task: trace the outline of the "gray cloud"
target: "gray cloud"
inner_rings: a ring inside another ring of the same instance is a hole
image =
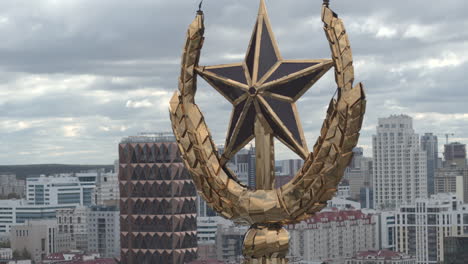
[[[117,156],[117,144],[120,138],[143,131],[170,131],[167,109],[167,102],[177,85],[181,50],[187,26],[194,17],[198,1],[114,0],[84,0],[50,1],[5,0],[0,3],[0,133],[0,159],[2,164],[51,163],[111,163]],[[351,3],[336,0],[331,2],[334,10],[344,18],[354,51],[357,80],[365,83],[369,103],[361,143],[369,150],[378,117],[407,112],[415,118],[415,127],[418,132],[455,133],[458,140],[468,143],[468,95],[465,82],[468,68],[468,33],[467,2],[460,0],[444,1],[373,1],[355,0]],[[257,10],[257,1],[240,0],[236,1],[205,1],[204,8],[206,16],[206,40],[201,61],[204,65],[229,63],[241,60],[249,41]],[[292,1],[267,1],[274,31],[284,58],[328,58],[330,53],[320,22],[320,1],[296,0]],[[299,110],[310,146],[318,133],[326,107],[336,88],[331,71],[299,101]],[[231,108],[227,101],[201,80],[197,101],[204,112],[217,143],[223,144]],[[278,146],[278,158],[293,157],[292,152]]]

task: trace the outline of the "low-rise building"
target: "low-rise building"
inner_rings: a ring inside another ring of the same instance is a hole
[[[28,252],[30,255],[32,260],[37,263],[43,260],[48,255],[54,253],[71,249],[71,244],[66,245],[66,241],[71,241],[67,235],[59,234],[57,222],[54,220],[36,220],[32,221],[28,221],[23,225],[12,226],[10,233],[11,245],[13,251],[22,252]]]
[[[0,260],[11,260],[13,257],[13,250],[10,248],[0,248]]]
[[[69,233],[71,237],[72,243],[74,249],[86,251],[88,250],[88,242],[89,238],[88,233],[88,215],[87,213],[89,209],[87,207],[80,206],[73,208],[61,209],[57,210],[57,214],[56,218],[58,223],[59,233]]]
[[[346,264],[416,264],[416,259],[406,254],[396,252],[387,250],[382,250],[376,251],[363,251],[359,252],[352,258],[346,260]]]
[[[366,214],[359,210],[347,210],[343,211],[335,210],[319,212],[309,219],[299,224],[289,226],[290,238],[290,255],[301,258],[304,262],[311,261],[331,261],[343,263],[346,258],[353,257],[356,253],[363,250],[376,249],[378,245],[376,243],[376,219],[370,214]]]
[[[26,200],[0,200],[0,213],[1,217],[0,224],[0,235],[4,236],[9,234],[11,227],[15,225],[22,224],[29,220],[52,219],[56,219],[56,211],[60,209],[73,208],[77,206],[76,204],[58,205],[33,205],[28,204]]]

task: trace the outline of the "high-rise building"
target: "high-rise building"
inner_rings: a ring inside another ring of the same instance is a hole
[[[26,196],[29,204],[34,205],[61,205],[68,204],[91,205],[93,202],[93,191],[95,187],[95,182],[96,174],[83,173],[74,175],[66,174],[51,176],[44,176],[27,178],[26,185],[27,185]]]
[[[374,198],[375,208],[379,209],[384,208],[393,208],[401,204],[411,202],[418,198],[423,198],[427,197],[427,164],[426,152],[421,149],[419,145],[420,141],[419,137],[414,131],[411,117],[404,115],[396,116],[394,115],[387,118],[380,118],[378,123],[377,134],[373,136],[373,149],[374,163],[373,167],[374,185]]]
[[[156,134],[143,134],[139,136],[124,138],[119,145],[119,167],[121,226],[121,264],[156,263],[175,264],[189,262],[197,258],[197,224],[196,220],[197,202],[195,187],[187,170],[184,166],[174,136],[170,133],[160,133]]]
[[[445,162],[444,167],[450,167],[455,166],[461,168],[466,168],[467,166],[467,160],[466,145],[458,142],[453,142],[455,143],[446,144],[444,147],[444,156]]]
[[[451,167],[442,168],[437,170],[435,180],[435,193],[455,193],[457,196],[457,198],[468,204],[468,168],[459,168],[454,165]]]
[[[396,234],[395,238],[396,244],[396,251],[402,252],[416,257],[417,263],[424,264],[435,264],[444,262],[444,238],[451,236],[468,235],[468,205],[464,204],[453,194],[437,194],[427,198],[419,198],[412,204],[400,206],[396,212]]]
[[[468,260],[468,235],[463,236],[453,236],[444,238],[444,263],[451,264],[466,264]]]
[[[325,211],[316,214],[311,218],[298,224],[289,226],[290,238],[290,256],[298,257],[305,261],[321,261],[334,261],[342,264],[346,258],[352,258],[358,251],[366,250],[377,249],[376,228],[376,220],[372,215],[363,213],[361,210],[347,210],[345,211]]]
[[[421,146],[422,150],[426,151],[427,157],[427,176],[428,190],[428,194],[431,195],[435,193],[435,189],[434,184],[435,173],[438,167],[438,137],[431,133],[425,133],[421,138]]]
[[[382,249],[394,251],[395,249],[395,243],[396,221],[396,213],[393,211],[379,211],[376,215],[378,218],[378,232],[379,248]]]

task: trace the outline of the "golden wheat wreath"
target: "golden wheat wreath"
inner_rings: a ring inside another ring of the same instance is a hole
[[[195,103],[195,95],[197,88],[197,69],[204,38],[204,15],[200,10],[189,28],[183,54],[179,88],[170,101],[170,116],[174,133],[186,166],[193,177],[194,182],[200,194],[212,208],[224,217],[248,224],[265,224],[276,223],[283,224],[296,223],[305,219],[324,208],[329,200],[334,196],[345,169],[352,158],[352,150],[357,144],[365,110],[365,98],[362,83],[353,87],[354,71],[350,44],[342,21],[325,3],[322,8],[322,19],[326,36],[330,45],[338,90],[337,99],[332,99],[318,139],[312,151],[305,160],[304,165],[291,182],[276,190],[251,190],[239,183],[236,176],[222,162],[201,111]]]

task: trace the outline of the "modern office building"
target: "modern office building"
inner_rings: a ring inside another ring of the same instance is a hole
[[[468,168],[460,168],[454,165],[450,167],[442,168],[437,170],[435,180],[435,193],[452,193],[456,194],[458,199],[462,200],[464,203],[468,203]]]
[[[26,196],[29,204],[34,205],[61,205],[68,204],[91,205],[93,202],[93,193],[95,186],[96,173],[84,173],[80,174],[66,174],[51,176],[44,176],[27,178],[26,185]]]
[[[0,236],[7,234],[10,232],[11,227],[18,224],[22,224],[29,220],[50,219],[55,220],[56,216],[56,211],[60,209],[75,208],[78,204],[54,205],[32,205],[28,204],[25,200],[0,200]]]
[[[463,236],[453,236],[444,238],[444,263],[451,264],[466,264],[468,261],[468,234]],[[468,218],[468,214],[466,217]]]
[[[22,225],[13,226],[10,232],[11,246],[14,251],[22,252],[27,251],[31,256],[32,260],[36,263],[40,263],[47,255],[58,252],[69,250],[72,248],[70,236],[66,234],[59,234],[57,222],[54,220],[38,220],[28,221]]]
[[[377,227],[376,218],[369,214],[365,214],[360,210],[345,210],[341,211],[336,210],[320,212],[316,214],[309,219],[298,224],[289,226],[290,238],[290,256],[299,257],[305,262],[319,261],[319,263],[326,261],[332,261],[340,263],[344,263],[345,259],[353,257],[356,252],[366,250],[377,249],[376,229]]]
[[[454,166],[460,168],[466,168],[467,166],[467,160],[466,145],[458,142],[448,144],[444,145],[444,161],[445,159],[444,167],[450,167]]]
[[[378,123],[377,134],[373,136],[373,151],[374,163],[373,167],[374,201],[376,209],[389,208],[394,208],[401,204],[408,203],[418,198],[426,198],[428,194],[427,186],[427,161],[426,152],[421,149],[419,136],[414,131],[411,117],[404,115],[394,116],[386,118],[380,118]]]
[[[92,206],[87,209],[88,237],[88,252],[95,253],[99,253],[100,256],[106,258],[116,258],[120,256],[120,212],[118,207],[114,206]]]
[[[443,263],[444,259],[444,237],[454,236],[468,235],[468,206],[461,201],[453,194],[437,194],[427,198],[419,198],[412,204],[400,206],[396,212],[396,234],[395,238],[396,244],[396,251],[415,256],[418,264],[434,264]]]
[[[413,257],[406,254],[401,253],[387,250],[372,250],[368,251],[363,251],[359,252],[352,258],[346,260],[346,264],[416,264],[416,259]]]
[[[427,157],[427,176],[428,190],[428,194],[431,195],[435,193],[434,180],[436,171],[438,168],[438,137],[432,133],[425,133],[421,138],[421,146],[422,150],[426,151]]]
[[[189,262],[196,259],[197,251],[197,223],[196,219],[197,207],[197,200],[195,187],[187,170],[183,165],[174,136],[170,133],[160,133],[156,134],[143,134],[139,136],[124,138],[119,145],[119,166],[121,229],[121,264],[156,263],[175,264]]]

